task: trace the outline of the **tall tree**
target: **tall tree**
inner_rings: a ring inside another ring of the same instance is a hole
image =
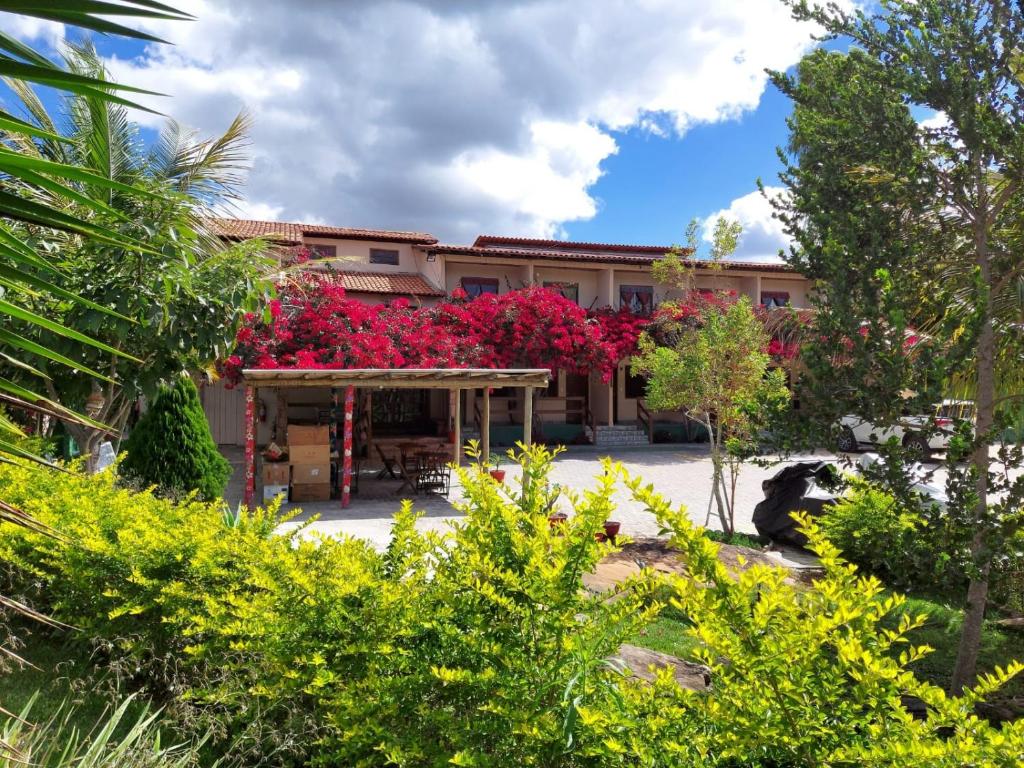
[[[23,154],[78,168],[114,184],[82,184],[67,207],[70,215],[83,215],[86,200],[100,200],[109,214],[89,214],[133,241],[146,241],[146,252],[47,228],[27,228],[28,238],[50,252],[62,275],[55,279],[62,289],[87,299],[89,303],[56,301],[47,296],[27,300],[36,312],[68,326],[85,329],[106,346],[99,349],[69,342],[52,331],[27,324],[15,330],[23,337],[57,351],[78,368],[55,364],[44,356],[29,354],[25,359],[44,376],[49,399],[69,409],[85,410],[94,418],[118,431],[124,426],[132,405],[140,396],[154,396],[162,379],[183,371],[198,371],[226,356],[244,312],[254,308],[269,261],[259,255],[264,246],[259,240],[228,246],[206,231],[203,223],[215,206],[231,199],[244,172],[247,119],[240,115],[220,138],[202,142],[170,121],[153,149],[146,150],[124,106],[90,94],[71,94],[65,99],[61,116],[53,117],[30,87],[12,79],[9,84],[21,98],[32,124],[61,137],[61,141],[13,141]],[[68,71],[102,82],[107,76],[93,48],[70,47],[67,54]],[[93,453],[104,430],[89,424],[69,424],[68,428],[87,453]],[[16,381],[27,374],[12,370],[9,376]],[[105,380],[84,372],[98,372]]]
[[[1024,172],[1024,96],[1020,80],[1024,19],[1016,5],[1000,0],[882,0],[875,13],[787,0],[796,18],[816,21],[831,35],[851,42],[849,54],[819,51],[804,60],[795,79],[776,72],[773,79],[795,102],[785,182],[790,194],[780,204],[782,217],[797,244],[787,259],[819,283],[818,326],[808,350],[808,393],[826,417],[845,407],[878,420],[896,420],[903,409],[925,409],[956,382],[967,383],[977,405],[975,437],[970,452],[970,493],[959,496],[970,507],[975,533],[971,546],[973,562],[963,633],[952,686],[957,693],[974,679],[994,541],[1018,513],[996,498],[990,444],[994,436],[1001,376],[1006,387],[1010,368],[996,365],[1020,355],[1021,325],[1005,321],[1016,305],[1024,267],[1015,246]],[[933,109],[937,120],[918,125],[910,107]],[[927,343],[916,343],[911,327],[928,331]]]

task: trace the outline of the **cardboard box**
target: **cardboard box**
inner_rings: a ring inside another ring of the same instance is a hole
[[[289,424],[287,432],[287,440],[289,447],[304,445],[329,445],[330,439],[329,425],[309,425]]]
[[[317,484],[330,484],[331,470],[329,461],[322,463],[296,464],[292,465],[292,472],[291,477],[292,485]]]
[[[263,498],[265,502],[270,501],[277,497],[283,495],[287,501],[289,490],[288,484],[264,484],[263,489]]]
[[[263,462],[262,479],[265,486],[270,485],[287,485],[289,482],[290,470],[288,462]]]
[[[301,445],[289,445],[289,463],[293,465],[320,464],[330,463],[330,449],[327,444],[319,445]]]
[[[291,487],[291,503],[300,502],[329,501],[331,496],[331,489],[329,483],[318,483],[316,484],[293,484]]]

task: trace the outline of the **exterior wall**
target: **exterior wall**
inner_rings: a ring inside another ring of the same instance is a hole
[[[227,389],[222,381],[210,384],[205,384],[200,387],[200,399],[209,424],[214,442],[218,444],[245,446],[245,401],[244,388]]]
[[[772,277],[761,277],[761,292],[773,292],[784,291],[789,293],[792,306],[799,308],[805,308],[809,306],[809,299],[810,287],[808,281],[800,279],[780,279]]]
[[[597,270],[591,269],[581,269],[563,268],[556,266],[550,266],[546,263],[535,263],[534,268],[534,280],[536,285],[542,285],[547,282],[574,283],[578,285],[578,302],[580,306],[587,308],[604,306],[605,302],[600,300],[599,291],[599,275]]]
[[[521,263],[502,264],[484,263],[462,263],[447,261],[445,265],[445,278],[444,285],[446,292],[450,294],[455,288],[460,287],[462,277],[494,278],[498,280],[498,293],[505,293],[512,289],[517,289],[528,284],[527,266]]]
[[[393,272],[419,272],[417,258],[413,251],[413,246],[407,243],[334,239],[314,237],[304,237],[304,245],[332,245],[336,247],[337,260],[331,263],[336,270],[378,272],[382,273]],[[394,250],[399,251],[399,262],[398,266],[383,264],[370,264],[370,248]]]

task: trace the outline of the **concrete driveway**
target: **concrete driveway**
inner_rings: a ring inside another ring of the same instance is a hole
[[[712,466],[704,445],[690,446],[659,446],[613,451],[611,457],[622,462],[629,471],[651,483],[674,504],[684,504],[692,520],[702,525],[707,514]],[[343,511],[337,501],[288,505],[287,509],[301,509],[295,520],[284,525],[286,530],[315,515],[319,517],[309,527],[309,531],[331,536],[346,535],[368,539],[378,548],[385,547],[389,539],[393,515],[400,507],[402,497],[389,492],[372,498],[353,496],[351,506]],[[609,453],[586,447],[569,449],[555,460],[551,475],[553,482],[581,491],[594,488],[601,473],[601,458]],[[752,515],[754,506],[762,499],[761,482],[776,472],[781,465],[769,469],[749,464],[742,469],[737,489],[737,530],[753,533]],[[443,530],[451,519],[460,516],[455,507],[464,497],[454,477],[448,500],[437,496],[412,497],[414,508],[423,512],[419,528]],[[658,535],[658,526],[653,516],[628,497],[628,491],[621,489],[616,493],[617,511],[615,518],[622,523],[622,532],[632,537],[654,537]],[[241,498],[240,476],[241,454],[229,450],[226,454],[236,467],[235,477],[225,497],[232,501]],[[506,463],[506,484],[515,485],[519,469]],[[785,463],[811,459],[831,458],[826,453],[813,456],[791,457]],[[709,527],[720,528],[716,515],[712,515]]]

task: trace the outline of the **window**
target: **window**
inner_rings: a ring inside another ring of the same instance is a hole
[[[399,265],[399,251],[391,249],[370,248],[370,264]]]
[[[647,381],[647,376],[636,375],[627,369],[625,380],[625,397],[634,399],[645,397]]]
[[[620,288],[620,307],[628,308],[636,314],[647,315],[653,311],[653,286],[622,285]]]
[[[308,247],[311,259],[334,259],[337,255],[337,248],[335,245],[315,244],[310,244]]]
[[[770,292],[762,291],[760,299],[760,302],[765,308],[770,309],[785,307],[789,304],[790,297],[788,292]]]
[[[461,281],[461,286],[469,298],[475,298],[483,294],[498,294],[498,282],[497,278],[462,277]]]
[[[579,302],[579,288],[578,283],[573,283],[554,281],[545,281],[542,287],[555,289],[565,298],[578,304]]]

